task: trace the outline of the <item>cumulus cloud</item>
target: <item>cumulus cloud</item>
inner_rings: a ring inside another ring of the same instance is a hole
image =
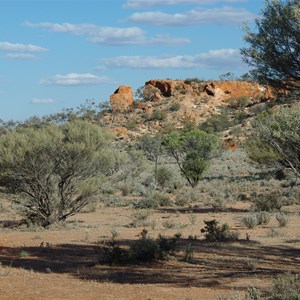
[[[132,9],[141,8],[155,6],[155,7],[160,6],[167,5],[171,5],[192,4],[198,4],[196,5],[210,4],[223,2],[224,3],[229,3],[244,2],[247,0],[128,0],[124,5],[123,7],[128,8],[134,8]]]
[[[107,77],[103,76],[101,77],[88,73],[69,73],[64,75],[58,74],[53,76],[53,77],[47,79],[43,79],[38,82],[42,85],[48,85],[67,86],[75,86],[96,85],[113,83],[113,81]]]
[[[50,98],[36,98],[32,99],[31,103],[34,104],[53,104],[58,102],[57,100]]]
[[[182,26],[198,25],[207,24],[232,25],[240,24],[247,21],[252,21],[255,19],[255,15],[243,8],[224,7],[222,8],[202,9],[198,8],[182,13],[169,14],[157,11],[158,12],[149,12],[135,13],[128,17],[128,21],[141,24],[155,25]]]
[[[199,68],[222,69],[242,68],[243,64],[241,59],[239,49],[219,49],[217,50],[212,50],[194,55],[186,55],[164,56],[122,56],[111,58],[102,59],[104,66],[108,68],[119,68],[142,69],[182,69]]]
[[[12,53],[5,55],[5,57],[10,59],[25,60],[34,60],[38,58],[37,56],[32,54],[26,53]]]
[[[137,27],[120,28],[118,27],[105,27],[99,26],[92,24],[81,24],[59,23],[50,23],[46,22],[38,23],[25,22],[24,26],[44,28],[52,32],[68,33],[70,34],[87,36],[89,42],[98,44],[111,45],[132,45],[155,44],[184,44],[190,42],[189,39],[183,38],[175,38],[169,37],[166,39],[160,39],[156,36],[152,38],[148,38],[145,32],[141,29]]]
[[[32,53],[43,52],[48,51],[48,49],[36,45],[28,44],[22,44],[18,43],[2,42],[0,40],[0,51],[9,51],[28,52],[34,52]]]

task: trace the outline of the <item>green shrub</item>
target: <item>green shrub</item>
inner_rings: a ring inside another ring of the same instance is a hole
[[[255,228],[258,224],[257,216],[256,215],[252,215],[251,214],[244,216],[242,219],[242,223],[249,229]]]
[[[277,213],[276,215],[276,219],[279,225],[279,227],[285,227],[287,225],[288,221],[288,216],[285,214],[281,212],[282,213]]]
[[[167,194],[161,193],[160,193],[157,192],[152,195],[153,200],[157,202],[159,205],[159,206],[163,207],[165,206],[169,206],[173,203],[170,200],[169,196]]]
[[[136,200],[131,203],[131,206],[135,209],[143,209],[158,208],[159,206],[159,202],[156,200],[152,198],[145,198],[141,200]]]
[[[272,215],[269,213],[265,211],[261,211],[256,214],[257,224],[258,225],[266,225],[270,222]]]
[[[300,276],[297,274],[293,274],[287,273],[289,274],[282,275],[274,279],[273,282],[272,288],[270,290],[267,294],[267,299],[272,300],[300,300]]]
[[[126,128],[133,131],[136,130],[137,122],[134,120],[129,120],[126,125]]]
[[[161,235],[156,239],[152,239],[147,236],[147,231],[143,229],[140,239],[133,244],[130,249],[130,253],[132,261],[147,262],[151,262],[158,259],[166,259],[170,255],[174,255],[177,247],[178,236],[177,235],[171,238],[167,238]]]
[[[113,197],[109,197],[107,198],[106,198],[104,202],[106,207],[122,207],[126,206],[126,203],[123,198]]]
[[[181,107],[180,103],[176,102],[174,104],[173,102],[169,108],[169,110],[173,112],[178,111]]]
[[[169,184],[173,176],[173,173],[167,168],[163,166],[161,166],[157,169],[156,178],[157,182],[160,187],[164,187],[168,184]]]
[[[217,133],[227,129],[231,126],[230,116],[228,110],[225,108],[221,110],[220,114],[212,115],[203,123],[202,122],[199,126],[199,129],[209,133]]]
[[[150,215],[150,211],[146,210],[139,210],[131,214],[132,223],[130,225],[134,227],[142,226],[146,226],[147,225],[146,222],[148,219]]]
[[[254,208],[259,211],[266,211],[271,212],[276,210],[280,210],[281,208],[284,204],[284,202],[281,196],[280,196],[275,193],[271,193],[273,194],[263,195],[258,195],[254,200]]]
[[[154,109],[149,119],[152,121],[159,120],[163,121],[166,120],[167,116],[167,115],[166,111],[158,109]]]
[[[198,78],[194,77],[196,78],[188,78],[184,80],[185,85],[186,84],[190,84],[189,85],[193,83],[200,83],[204,81],[203,79]]]
[[[215,220],[205,221],[204,220],[205,226],[205,227],[201,229],[201,232],[204,233],[206,239],[210,241],[220,241],[233,240],[237,240],[238,238],[237,234],[232,232],[231,234],[229,226],[227,223],[220,225],[217,224],[220,223]]]
[[[164,228],[168,229],[172,229],[176,227],[175,223],[171,220],[167,220],[162,223],[162,224]]]

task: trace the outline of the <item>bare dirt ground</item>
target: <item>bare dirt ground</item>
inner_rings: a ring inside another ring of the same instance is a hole
[[[152,210],[146,224],[135,228],[131,226],[133,209],[128,207],[118,208],[99,207],[95,212],[78,214],[70,219],[65,227],[45,229],[37,228],[33,229],[14,227],[18,222],[18,216],[8,208],[4,208],[0,215],[0,299],[170,299],[217,299],[219,295],[227,296],[232,294],[233,290],[242,295],[248,287],[253,286],[264,289],[270,285],[272,277],[285,272],[300,272],[300,227],[299,206],[289,206],[289,224],[285,227],[279,228],[274,214],[269,224],[249,229],[242,225],[241,219],[247,212],[248,203],[238,202],[222,212],[215,212],[208,208],[190,210],[174,207]],[[155,238],[160,234],[171,236],[180,231],[179,249],[174,258],[153,263],[144,263],[120,265],[112,265],[98,262],[97,242],[104,239],[109,239],[114,231],[118,243],[125,246],[137,239],[143,228],[147,228],[150,236]],[[207,242],[200,230],[204,225],[203,220],[213,220],[229,224],[233,230],[237,230],[240,236],[237,242]],[[187,243],[190,242],[193,250],[192,257],[188,262],[183,260]],[[246,235],[251,236],[248,241]]]

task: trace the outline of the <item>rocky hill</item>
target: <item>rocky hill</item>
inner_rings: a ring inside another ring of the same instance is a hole
[[[105,126],[111,128],[116,134],[119,139],[133,139],[147,133],[154,134],[162,130],[175,129],[180,129],[192,123],[196,124],[200,124],[204,122],[212,116],[220,114],[225,107],[230,108],[246,115],[250,116],[254,109],[264,109],[263,103],[273,101],[275,98],[271,88],[257,83],[242,81],[219,81],[179,80],[174,80],[165,79],[161,80],[153,80],[147,81],[141,90],[138,99],[134,99],[134,94],[131,86],[120,86],[110,98],[110,102],[112,110],[104,113],[101,118],[100,123]],[[230,132],[226,132],[224,137],[230,140]]]

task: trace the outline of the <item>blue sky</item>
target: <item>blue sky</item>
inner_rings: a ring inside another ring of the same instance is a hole
[[[22,120],[35,115],[41,116],[61,111],[64,108],[75,107],[85,102],[86,99],[93,99],[97,102],[109,101],[109,96],[122,84],[131,85],[134,90],[143,85],[147,80],[161,78],[183,79],[194,77],[206,79],[217,79],[219,75],[230,71],[239,76],[247,71],[247,66],[241,62],[239,51],[243,44],[241,25],[247,21],[250,25],[263,7],[263,0],[89,0],[31,0],[0,0],[0,97],[1,105],[0,118],[5,121],[12,119]]]

